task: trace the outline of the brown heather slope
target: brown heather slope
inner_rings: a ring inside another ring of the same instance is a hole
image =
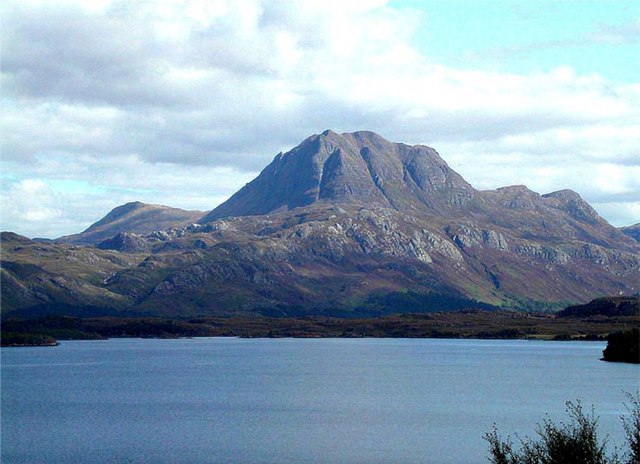
[[[144,257],[136,254],[124,254],[110,250],[102,250],[74,245],[38,242],[13,233],[2,232],[1,236],[2,250],[1,275],[2,315],[24,308],[62,308],[66,307],[121,308],[131,305],[132,301],[131,296],[113,293],[103,283],[113,274],[137,265]]]

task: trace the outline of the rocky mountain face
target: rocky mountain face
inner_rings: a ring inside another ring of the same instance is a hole
[[[310,137],[286,154],[278,154],[271,164],[253,181],[200,220],[204,223],[231,216],[262,215],[317,204],[357,204],[440,215],[448,215],[455,211],[461,212],[464,205],[477,193],[461,176],[449,168],[434,149],[424,146],[410,146],[390,142],[371,132],[359,132],[339,135],[329,130],[321,134]]]
[[[269,315],[314,314],[340,315],[424,311],[493,305],[526,308],[581,303],[603,295],[629,295],[640,291],[640,244],[602,219],[577,193],[567,190],[541,195],[519,185],[488,191],[477,191],[449,167],[433,148],[392,143],[369,131],[341,135],[328,131],[310,137],[288,153],[281,154],[253,181],[206,215],[184,217],[184,225],[117,220],[132,213],[115,210],[82,234],[105,227],[112,235],[83,235],[93,246],[77,247],[61,242],[44,245],[14,236],[3,236],[2,260],[3,312],[45,310],[62,301],[66,308],[89,306],[127,313],[173,315],[260,313]],[[10,288],[10,305],[5,305],[5,284]],[[55,284],[63,276],[65,288]]]

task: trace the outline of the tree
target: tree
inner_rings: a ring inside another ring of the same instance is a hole
[[[640,397],[629,395],[631,405],[625,405],[629,413],[629,417],[622,417],[629,449],[623,462],[616,453],[607,455],[606,440],[601,440],[597,431],[597,420],[592,409],[591,414],[585,414],[580,401],[567,403],[566,410],[571,422],[556,425],[547,417],[536,429],[538,440],[527,438],[521,441],[521,450],[515,450],[509,436],[504,441],[499,437],[495,425],[492,431],[484,435],[484,439],[489,443],[490,456],[489,461],[494,464],[620,464],[624,462],[628,464],[640,464]]]
[[[603,352],[603,358],[605,361],[624,362],[640,364],[640,329],[636,327],[630,330],[611,333],[607,338],[608,342],[607,346]]]
[[[630,417],[622,417],[623,425],[626,434],[627,442],[629,449],[627,453],[627,464],[640,464],[640,393],[637,393],[635,396],[627,393],[630,403],[625,405]]]

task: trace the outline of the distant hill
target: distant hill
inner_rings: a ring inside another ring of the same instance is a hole
[[[520,184],[487,191],[476,190],[448,165],[432,147],[391,142],[372,132],[336,133],[329,131],[311,136],[287,153],[278,154],[259,176],[218,207],[205,214],[134,202],[117,208],[84,232],[46,245],[3,235],[2,259],[3,311],[60,308],[61,303],[97,312],[101,309],[167,316],[261,314],[274,316],[381,314],[490,307],[555,308],[589,301],[601,295],[632,295],[640,291],[640,243],[608,223],[573,190],[561,190],[541,195]]]
[[[96,244],[104,240],[109,239],[120,233],[125,232],[140,234],[148,234],[154,231],[184,227],[197,221],[204,213],[200,211],[190,211],[159,205],[147,204],[140,202],[131,202],[115,208],[104,217],[79,234],[70,235],[58,238],[56,242],[86,245],[91,244]]]
[[[595,299],[586,304],[570,306],[556,313],[558,317],[573,317],[582,318],[596,316],[618,317],[623,316],[640,316],[640,297],[605,297]]]
[[[638,223],[633,225],[625,227],[621,227],[620,230],[626,235],[640,242],[640,223]]]
[[[123,308],[133,303],[132,295],[117,294],[109,291],[104,284],[109,277],[118,272],[136,266],[145,256],[121,254],[117,252],[67,244],[43,243],[12,233],[2,232],[0,237],[2,245],[2,266],[0,267],[2,308],[2,315],[20,310],[39,315],[44,315],[48,313],[68,312],[67,308],[83,308],[82,313],[86,313],[87,308],[92,307],[102,313],[107,309]]]

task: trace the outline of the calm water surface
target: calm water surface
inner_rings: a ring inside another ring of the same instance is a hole
[[[620,416],[624,411],[624,391],[637,391],[640,379],[639,366],[599,362],[604,343],[560,342],[376,339],[252,339],[210,338],[206,339],[158,340],[124,339],[66,342],[55,348],[1,349],[2,396],[1,453],[2,463],[466,463],[486,462],[486,444],[481,437],[495,423],[502,432],[530,434],[547,411],[554,420],[564,419],[565,400],[580,399],[600,417],[600,428],[615,443],[624,443]]]

